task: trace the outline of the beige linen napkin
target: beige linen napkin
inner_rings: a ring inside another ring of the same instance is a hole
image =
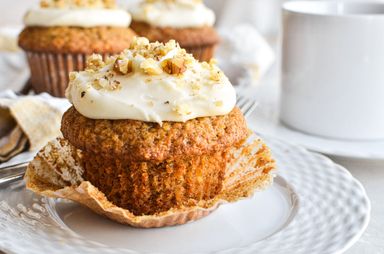
[[[64,99],[54,98],[47,94],[43,94],[34,96],[18,96],[11,91],[0,93],[0,163],[7,161],[18,154],[29,149],[29,151],[36,151],[43,147],[46,143],[60,135],[60,123],[63,112],[69,107],[69,103]]]

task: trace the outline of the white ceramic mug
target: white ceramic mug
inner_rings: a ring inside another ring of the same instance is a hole
[[[285,124],[301,131],[330,138],[360,140],[367,140],[384,139],[384,3],[342,2],[294,1],[283,4],[283,45],[282,68],[281,121]]]

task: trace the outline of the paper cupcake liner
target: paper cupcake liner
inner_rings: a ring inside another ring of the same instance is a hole
[[[222,204],[250,197],[256,190],[260,190],[270,185],[273,179],[272,171],[275,165],[268,148],[258,137],[252,134],[247,141],[239,149],[233,149],[234,162],[227,168],[222,191],[213,199],[199,201],[197,205],[189,207],[174,208],[164,212],[153,215],[146,215],[136,216],[128,210],[119,207],[108,201],[104,194],[89,182],[82,179],[83,169],[80,162],[81,151],[73,147],[64,139],[58,139],[49,143],[46,147],[42,149],[28,167],[25,178],[28,189],[45,196],[56,198],[64,198],[77,202],[90,208],[95,212],[120,223],[142,228],[163,227],[184,224],[201,218],[208,215]]]
[[[69,81],[69,73],[73,71],[78,71],[83,70],[86,66],[86,59],[90,54],[77,54],[34,52],[26,51],[31,74],[30,83],[33,90],[37,93],[46,92],[57,97],[65,97],[65,90]],[[105,58],[110,54],[104,54],[103,57]]]
[[[202,61],[206,61],[207,62],[213,58],[215,52],[216,46],[216,44],[212,44],[214,45],[208,45],[196,47],[184,47],[187,52],[191,54],[198,60],[202,62]]]
[[[213,198],[220,192],[225,172],[225,166],[230,159],[229,153],[230,149],[224,149],[214,153],[204,154],[197,156],[185,156],[169,159],[161,163],[152,161],[132,161],[128,162],[123,159],[111,158],[105,158],[99,154],[89,153],[82,151],[82,165],[84,169],[83,178],[90,182],[102,192],[105,193],[108,200],[120,207],[128,209],[135,214],[152,214],[167,210],[173,207],[182,205],[186,203],[190,205],[197,200],[205,200]]]

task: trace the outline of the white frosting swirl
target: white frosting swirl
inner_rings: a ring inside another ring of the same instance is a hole
[[[45,27],[62,26],[91,27],[101,26],[122,27],[128,27],[131,22],[131,17],[129,13],[123,10],[119,9],[70,9],[48,8],[39,8],[28,11],[24,18],[24,22],[26,26],[40,26]]]
[[[130,11],[134,20],[147,23],[153,26],[164,27],[183,28],[192,27],[213,26],[215,22],[215,16],[214,12],[205,6],[202,2],[193,0],[179,0],[177,1],[169,2],[165,1],[143,2],[131,8]]]
[[[111,71],[117,59],[96,71],[90,69],[77,73],[72,73],[70,82],[66,92],[67,97],[81,114],[92,119],[128,119],[161,123],[165,121],[182,122],[199,117],[222,115],[228,114],[234,108],[236,101],[236,92],[227,78],[214,64],[202,63],[195,60],[189,62],[186,70],[182,74],[174,75],[159,71],[157,75],[148,75],[141,69],[148,58],[144,58],[141,54],[128,50],[123,53],[126,58],[132,60],[132,73],[125,75],[119,75]],[[186,52],[178,47],[155,61],[151,61],[152,67],[161,69],[162,63],[167,59],[171,59],[179,54],[179,51]],[[100,85],[100,79],[105,83],[109,75],[109,84],[119,84],[113,89],[107,85]],[[99,82],[95,86],[95,81]]]

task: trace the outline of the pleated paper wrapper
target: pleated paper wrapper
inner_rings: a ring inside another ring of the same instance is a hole
[[[65,97],[65,90],[69,81],[69,73],[73,71],[81,71],[85,69],[86,65],[86,60],[89,54],[77,53],[69,54],[71,53],[56,53],[34,52],[27,51],[26,52],[31,74],[30,84],[35,92],[38,93],[46,92],[56,97]],[[110,54],[102,54],[103,58],[107,58]]]
[[[190,221],[194,221],[206,216],[223,204],[251,197],[255,191],[264,189],[272,183],[275,164],[268,147],[253,133],[240,148],[232,149],[233,161],[227,168],[222,190],[214,199],[199,201],[197,206],[176,208],[157,214],[136,216],[128,210],[119,207],[108,201],[105,195],[89,182],[84,180],[82,176],[84,171],[80,163],[81,151],[70,145],[66,139],[59,138],[47,144],[37,155],[29,165],[25,177],[27,188],[34,192],[47,197],[68,199],[79,203],[102,215],[120,223],[142,228],[149,228],[170,226],[184,224]]]

